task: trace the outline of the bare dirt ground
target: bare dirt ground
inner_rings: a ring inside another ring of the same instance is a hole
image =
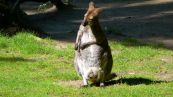
[[[114,33],[110,33],[117,30],[120,31],[123,36],[130,37],[134,37],[143,41],[149,42],[153,42],[162,43],[164,44],[166,48],[173,49],[173,5],[172,7],[173,1],[171,0],[129,0],[125,1],[107,0],[94,0],[94,1],[98,7],[102,7],[104,10],[101,15],[100,18],[100,22],[105,32],[109,33],[108,37],[111,36],[109,39],[119,39],[119,36]],[[23,4],[21,6],[28,15],[29,19],[33,22],[33,25],[35,25],[39,27],[44,31],[50,34],[51,38],[62,41],[67,41],[74,42],[78,28],[88,5],[88,1],[87,0],[85,1],[73,0],[72,4],[76,6],[72,9],[67,10],[57,11],[55,7],[50,8],[41,13],[37,10],[39,5],[42,3],[31,2],[27,2]]]

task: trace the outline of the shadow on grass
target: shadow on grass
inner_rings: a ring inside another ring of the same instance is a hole
[[[113,80],[111,81],[105,82],[105,85],[108,86],[116,84],[126,84],[130,86],[143,84],[147,85],[161,83],[166,83],[169,81],[160,81],[159,79],[159,81],[147,79],[145,78],[121,78],[117,80]]]
[[[20,57],[0,57],[0,63],[1,61],[4,62],[21,62],[19,61],[24,62],[35,62],[35,60],[31,59],[27,59]]]

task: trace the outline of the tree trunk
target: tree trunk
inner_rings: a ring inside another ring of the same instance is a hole
[[[41,30],[36,27],[35,27],[31,25],[30,24],[25,17],[26,14],[20,9],[20,4],[27,1],[40,2],[44,2],[42,3],[46,2],[51,1],[51,3],[55,4],[58,9],[61,9],[66,7],[66,5],[60,0],[0,0],[0,32],[2,28],[3,29],[8,29],[13,28],[13,30],[11,31],[8,30],[4,32],[7,32],[7,34],[12,34],[19,30],[21,29],[19,28],[29,29],[33,29],[31,30],[39,33],[37,34],[43,34],[40,32],[42,32]],[[14,29],[15,28],[17,29]]]
[[[20,6],[20,0],[0,0],[0,31],[1,31],[7,35],[14,35],[16,32],[22,30],[20,29],[25,29],[34,31],[35,32],[39,35],[42,35],[43,34],[41,30],[36,27],[32,26],[29,21],[25,17],[26,14],[21,10],[19,4]]]

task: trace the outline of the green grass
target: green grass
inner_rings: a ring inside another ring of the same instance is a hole
[[[134,39],[129,38],[122,41],[109,41],[111,47],[113,56],[114,64],[113,71],[120,75],[113,82],[113,84],[104,88],[97,87],[93,86],[91,87],[81,88],[64,84],[59,84],[60,81],[78,80],[82,78],[76,74],[73,64],[74,52],[72,43],[63,43],[59,42],[49,39],[41,39],[31,34],[25,33],[20,33],[12,37],[8,37],[0,35],[0,97],[64,97],[83,97],[81,96],[90,97],[173,97],[173,82],[169,81],[170,80],[170,74],[173,69],[173,52],[170,50],[164,48],[160,45],[147,44],[143,44]],[[163,78],[158,75],[164,75],[164,78]],[[167,58],[167,61],[163,60],[163,58]]]

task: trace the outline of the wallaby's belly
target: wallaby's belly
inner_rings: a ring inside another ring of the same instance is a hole
[[[101,65],[102,55],[103,51],[104,53],[103,48],[96,44],[92,45],[90,45],[90,46],[80,51],[81,55],[81,57],[84,61],[85,66],[92,67],[100,67]]]
[[[101,63],[101,53],[103,52],[103,48],[100,46],[96,44],[93,44],[91,45],[86,48],[82,50],[80,50],[81,56],[81,57],[84,61],[85,66],[92,67],[100,67]],[[83,33],[83,36],[81,38],[81,44],[87,43],[92,41],[96,41],[95,37],[92,32],[89,26],[87,29],[87,32]]]

